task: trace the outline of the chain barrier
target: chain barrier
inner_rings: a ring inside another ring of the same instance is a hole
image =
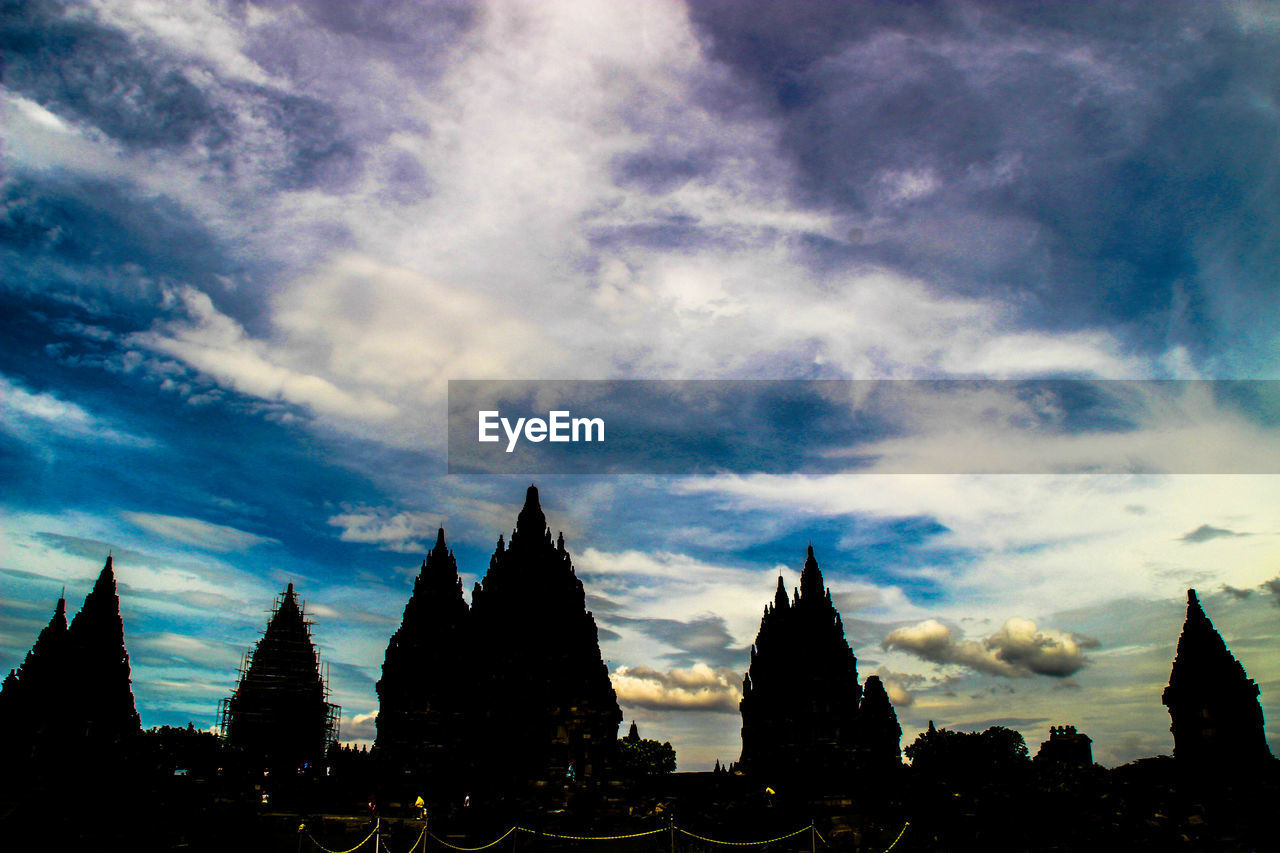
[[[319,849],[325,853],[353,853],[374,837],[378,830],[376,826],[360,843],[346,851],[335,851],[325,847],[317,840],[307,828],[303,825],[299,830],[305,833],[311,842]]]
[[[507,832],[489,844],[477,847],[463,847],[451,844],[432,833],[425,833],[433,839],[444,846],[453,850],[462,851],[465,853],[472,853],[490,848],[500,843],[513,833],[520,827],[512,826]]]
[[[429,837],[445,847],[463,853],[476,853],[494,847],[516,832],[522,832],[537,836],[571,841],[608,841],[630,839],[651,836],[674,830],[684,835],[706,843],[739,847],[768,845],[792,838],[812,830],[825,845],[829,844],[817,831],[814,825],[805,826],[793,832],[773,838],[759,841],[727,841],[705,837],[675,826],[636,833],[611,836],[585,836],[567,835],[545,832],[515,825],[492,842],[478,847],[465,847],[452,844],[424,828],[407,853],[414,853],[420,843],[425,843],[425,839]],[[335,851],[322,846],[304,825],[302,829],[316,847],[324,853],[353,853],[369,841],[377,832],[376,828],[357,845],[345,851]],[[910,825],[909,819],[891,844],[883,852],[890,853],[902,839]]]
[[[905,834],[910,825],[910,821],[908,819],[904,824],[903,828],[893,842],[885,849],[884,853],[888,853],[895,847]]]
[[[519,831],[540,836],[564,840],[587,841],[606,841],[628,839],[648,836],[668,832],[667,828],[653,830],[625,835],[609,836],[580,836],[564,835],[534,830],[523,827],[516,827]]]
[[[425,825],[424,826],[418,837],[406,853],[413,853],[417,848],[419,843],[424,841],[427,831]],[[425,843],[424,845],[424,851],[425,849]]]
[[[756,846],[769,844],[797,836],[814,828],[810,825],[797,830],[791,833],[772,839],[757,841],[723,841],[698,835],[677,827],[677,831],[692,838],[709,843],[731,846]]]

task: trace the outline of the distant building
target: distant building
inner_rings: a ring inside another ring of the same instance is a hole
[[[1187,613],[1168,684],[1161,699],[1169,711],[1174,742],[1174,757],[1181,763],[1199,766],[1239,767],[1272,758],[1265,737],[1263,713],[1259,698],[1259,688],[1232,654],[1204,612],[1194,589],[1188,591]]]
[[[331,744],[337,741],[340,709],[328,701],[328,689],[310,633],[311,623],[307,620],[291,582],[276,602],[265,632],[248,657],[234,693],[221,704],[221,733],[228,744],[269,767],[294,771],[307,762],[320,762]]]
[[[845,638],[841,618],[832,601],[810,545],[797,592],[790,598],[780,577],[773,604],[766,606],[744,681],[741,704],[743,748],[738,768],[761,779],[793,779],[821,785],[846,778],[857,769],[900,764],[900,728],[884,687],[876,676],[869,677],[865,692],[857,676],[856,659]]]
[[[1092,742],[1088,736],[1078,732],[1075,726],[1051,726],[1049,740],[1042,743],[1034,759],[1037,764],[1046,766],[1069,767],[1090,767],[1093,763],[1091,746]]]

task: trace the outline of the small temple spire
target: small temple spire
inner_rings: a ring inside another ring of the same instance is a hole
[[[805,598],[812,596],[816,598],[823,598],[825,594],[823,578],[814,554],[812,544],[809,544],[806,559],[801,575],[800,590],[800,597]]]
[[[512,534],[512,542],[514,547],[518,535],[522,539],[537,537],[550,543],[550,536],[545,515],[540,505],[538,489],[535,485],[530,485],[527,490],[525,502],[517,518],[516,527]]]

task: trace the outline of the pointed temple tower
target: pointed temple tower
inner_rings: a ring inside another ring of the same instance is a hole
[[[468,730],[468,705],[472,692],[472,667],[467,655],[470,648],[468,611],[454,555],[447,547],[443,528],[439,530],[436,545],[425,559],[404,612],[402,623],[390,639],[377,689],[379,700],[376,748],[385,760],[402,770],[420,771],[434,779],[441,773],[455,774],[469,753],[463,733]]]
[[[798,589],[790,600],[780,577],[773,604],[766,607],[751,655],[750,669],[744,679],[741,704],[743,752],[738,766],[757,777],[824,785],[843,778],[871,759],[887,762],[898,755],[900,732],[893,709],[877,677],[868,687],[864,728],[861,724],[859,709],[863,696],[856,669],[856,659],[845,638],[841,618],[833,604],[810,545]]]
[[[71,680],[69,671],[68,630],[65,608],[65,597],[60,597],[50,622],[41,631],[34,644],[17,670],[11,670],[0,689],[0,729],[8,733],[8,753],[19,760],[35,760],[46,740],[65,738],[67,728]]]
[[[224,701],[221,710],[221,730],[227,743],[274,767],[295,769],[306,762],[321,760],[330,744],[337,741],[340,709],[327,701],[328,689],[310,633],[310,625],[290,583],[276,603],[265,632],[249,656],[233,695]]]
[[[865,681],[857,725],[858,762],[860,769],[877,772],[901,765],[901,728],[886,690],[878,676],[872,674]]]
[[[1232,654],[1202,609],[1195,590],[1188,590],[1187,612],[1169,682],[1161,699],[1170,712],[1175,757],[1179,762],[1199,767],[1215,766],[1229,768],[1261,762],[1272,757],[1265,738],[1263,714],[1259,699],[1259,688]]]
[[[483,737],[482,760],[490,777],[512,781],[533,781],[536,785],[561,784],[571,775],[580,782],[599,775],[614,750],[622,715],[600,651],[596,623],[586,607],[583,585],[575,574],[562,536],[553,541],[534,486],[530,486],[508,546],[500,537],[484,580],[474,588],[471,614],[479,666],[477,722]]]
[[[55,612],[18,669],[9,673],[0,692],[0,724],[10,743],[22,745],[8,753],[16,759],[56,762],[64,755],[84,756],[114,746],[141,730],[132,692],[129,657],[126,648],[112,560],[110,556],[75,619],[68,626],[65,597],[59,597]]]
[[[112,557],[108,556],[105,566],[80,610],[70,624],[67,634],[72,653],[74,677],[73,700],[80,707],[79,721],[87,737],[114,741],[139,732],[141,727],[131,688],[131,673],[129,657],[125,648],[123,626],[113,567]]]

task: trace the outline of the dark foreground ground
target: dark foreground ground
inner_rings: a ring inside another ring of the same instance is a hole
[[[132,773],[127,767],[77,770],[72,760],[56,778],[22,780],[6,772],[0,799],[0,846],[7,850],[55,851],[104,848],[140,851],[347,851],[365,839],[379,818],[378,849],[392,853],[484,847],[515,826],[523,827],[487,849],[502,853],[600,850],[606,853],[692,853],[704,851],[759,850],[770,853],[894,851],[1062,851],[1104,849],[1216,851],[1275,850],[1280,781],[1272,765],[1246,773],[1188,772],[1171,759],[1158,757],[1109,771],[1099,767],[1052,772],[1033,767],[991,778],[913,774],[909,768],[874,779],[850,780],[843,791],[780,791],[771,795],[755,780],[727,774],[695,773],[622,783],[545,788],[511,797],[476,792],[466,806],[461,795],[430,795],[428,835],[413,803],[416,793],[363,779],[312,777],[269,780]],[[786,835],[811,825],[815,828],[767,844],[739,846]],[[360,850],[375,849],[372,838]]]

